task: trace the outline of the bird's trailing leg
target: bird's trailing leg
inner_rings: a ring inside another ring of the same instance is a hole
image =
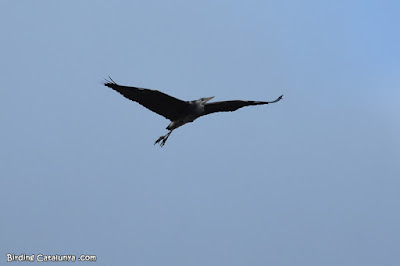
[[[169,131],[166,135],[162,136],[161,136],[155,141],[154,145],[158,143],[159,143],[159,144],[162,148],[165,144],[165,143],[172,132],[174,130]]]

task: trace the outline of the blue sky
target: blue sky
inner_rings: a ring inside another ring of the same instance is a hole
[[[0,220],[0,262],[5,263],[7,254],[96,254],[100,265],[399,265],[400,213],[400,168],[399,77],[400,65],[399,4],[395,1],[287,1],[1,1],[0,6],[1,37],[0,160],[2,216]],[[245,108],[233,113],[223,113],[207,116],[174,131],[163,149],[152,144],[164,133],[169,121],[124,98],[100,83],[108,75],[121,84],[157,89],[184,100],[215,96],[215,100],[272,100],[284,93],[284,100],[273,105]]]

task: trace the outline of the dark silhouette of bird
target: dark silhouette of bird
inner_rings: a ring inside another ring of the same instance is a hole
[[[201,99],[190,101],[184,101],[168,95],[157,90],[148,89],[129,86],[125,86],[119,85],[109,77],[109,80],[105,80],[104,85],[113,89],[121,94],[125,97],[140,104],[150,110],[170,120],[171,122],[166,129],[170,131],[165,135],[159,137],[154,144],[159,143],[160,147],[164,146],[168,138],[175,129],[187,123],[192,122],[196,119],[202,116],[217,112],[231,112],[246,106],[258,105],[262,105],[279,102],[282,99],[283,95],[279,96],[275,101],[253,101],[233,100],[207,103],[215,97],[199,98]]]

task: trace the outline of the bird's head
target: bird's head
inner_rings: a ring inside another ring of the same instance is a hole
[[[208,102],[209,101],[214,98],[214,96],[212,97],[200,98],[199,101],[204,104]]]

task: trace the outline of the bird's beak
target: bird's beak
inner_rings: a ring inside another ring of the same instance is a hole
[[[207,98],[206,97],[205,102],[207,102],[214,98],[215,96]]]

